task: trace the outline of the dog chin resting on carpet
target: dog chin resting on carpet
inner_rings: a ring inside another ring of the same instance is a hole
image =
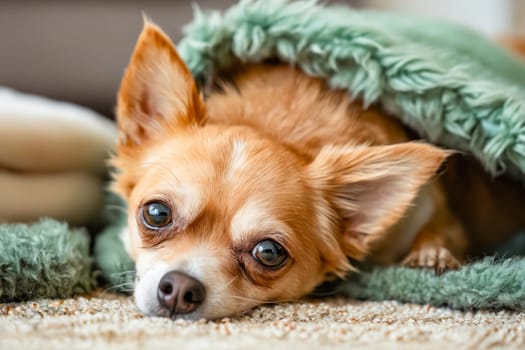
[[[379,109],[363,109],[359,103],[351,103],[345,92],[328,89],[320,79],[312,78],[287,65],[247,65],[237,70],[203,99],[188,69],[179,57],[169,38],[155,25],[146,23],[122,82],[118,99],[119,140],[113,161],[116,171],[113,189],[128,203],[128,226],[123,234],[127,250],[136,263],[137,277],[135,292],[136,303],[145,314],[185,319],[216,318],[242,312],[262,303],[295,300],[309,294],[321,283],[344,275],[353,269],[348,258],[386,264],[401,263],[407,266],[433,268],[438,272],[458,268],[469,254],[479,254],[505,238],[523,223],[524,201],[503,182],[497,184],[497,196],[486,186],[489,180],[472,166],[461,161],[451,161],[445,179],[437,177],[443,164],[452,152],[421,142],[411,141],[403,127]],[[500,195],[505,198],[505,206],[494,204]],[[467,212],[453,209],[469,208]]]

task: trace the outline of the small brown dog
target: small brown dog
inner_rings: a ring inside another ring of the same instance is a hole
[[[459,267],[469,247],[464,226],[450,210],[442,183],[434,175],[451,152],[420,142],[411,142],[402,126],[379,109],[364,109],[357,103],[351,103],[345,92],[330,90],[323,82],[288,66],[252,65],[238,71],[229,82],[203,100],[190,73],[167,36],[155,25],[146,23],[122,82],[118,100],[119,143],[113,163],[118,170],[113,189],[127,201],[129,214],[128,225],[123,237],[137,268],[136,303],[145,314],[193,319],[220,317],[241,312],[262,303],[297,299],[308,294],[320,283],[335,276],[343,276],[352,269],[347,257],[389,264],[400,262],[409,266],[434,268],[440,271]],[[486,210],[506,211],[486,203]],[[483,244],[493,245],[494,239],[489,237]]]

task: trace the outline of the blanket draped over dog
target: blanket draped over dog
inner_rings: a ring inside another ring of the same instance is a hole
[[[519,179],[525,179],[525,65],[485,39],[466,29],[452,24],[394,14],[360,11],[339,7],[323,7],[311,1],[291,2],[280,0],[261,0],[257,1],[242,1],[223,14],[217,12],[203,13],[197,9],[194,21],[186,29],[186,36],[178,46],[181,55],[204,90],[223,74],[247,62],[258,62],[268,59],[276,59],[296,65],[308,74],[324,78],[331,87],[349,91],[349,98],[360,98],[365,105],[376,103],[408,125],[430,142],[471,153],[493,174],[507,173]],[[517,309],[525,309],[525,258],[515,257],[500,260],[490,257],[466,266],[460,270],[437,276],[431,271],[392,267],[365,266],[342,285],[341,292],[352,297],[380,300],[388,299],[465,308],[503,307]],[[122,221],[119,217],[119,224],[109,227],[97,240],[95,258],[104,275],[113,286],[130,281],[129,272],[133,267],[117,236]]]

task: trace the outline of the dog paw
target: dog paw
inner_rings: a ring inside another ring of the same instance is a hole
[[[447,249],[442,247],[426,246],[428,247],[422,247],[416,250],[412,250],[402,262],[402,265],[415,268],[433,268],[438,275],[450,270],[456,270],[460,268],[461,264],[457,258]]]

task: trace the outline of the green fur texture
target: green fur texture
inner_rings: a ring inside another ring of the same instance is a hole
[[[390,267],[363,267],[361,271],[350,276],[341,287],[340,294],[359,299],[378,300],[391,300],[464,309],[488,309],[503,308],[517,310],[525,310],[525,258],[511,258],[498,260],[492,257],[488,257],[480,261],[470,264],[459,270],[445,273],[441,276],[436,276],[434,271],[426,269],[415,269],[396,266]]]
[[[223,71],[233,68],[244,62],[255,62],[274,58],[297,65],[308,74],[325,78],[333,87],[347,90],[351,97],[361,98],[365,104],[378,103],[431,142],[473,153],[491,173],[509,172],[522,178],[525,173],[525,65],[471,31],[455,25],[403,15],[352,10],[344,7],[323,7],[312,1],[289,2],[282,0],[247,0],[240,3],[223,14],[216,12],[205,14],[198,11],[193,22],[186,29],[186,36],[179,45],[181,55],[201,85],[206,86]]]
[[[95,286],[95,277],[92,270],[92,260],[89,255],[89,237],[84,229],[70,229],[67,224],[48,219],[43,219],[32,225],[20,224],[0,224],[0,301],[25,300],[46,297],[68,297],[78,293],[90,292]]]

